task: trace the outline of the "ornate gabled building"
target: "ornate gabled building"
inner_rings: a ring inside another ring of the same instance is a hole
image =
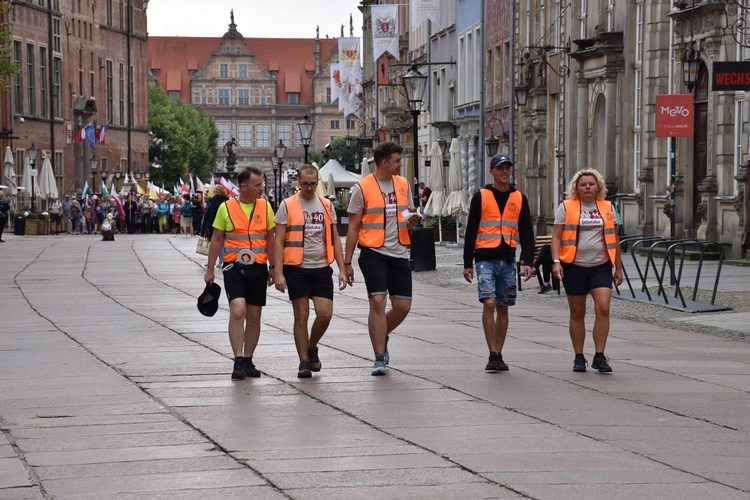
[[[359,124],[354,120],[345,118],[335,103],[331,103],[330,65],[338,61],[338,40],[318,37],[307,39],[279,39],[245,38],[238,30],[232,13],[228,31],[220,38],[174,37],[149,37],[149,66],[152,82],[163,88],[169,96],[202,108],[214,117],[219,133],[218,150],[234,137],[238,145],[235,149],[238,167],[255,166],[268,171],[269,180],[276,174],[269,159],[280,140],[288,147],[285,164],[291,169],[302,164],[304,153],[296,125],[307,115],[314,124],[313,137],[310,151],[321,150],[335,137],[358,134]],[[226,156],[220,151],[217,171],[225,170]]]

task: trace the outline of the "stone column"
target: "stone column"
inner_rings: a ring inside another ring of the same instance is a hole
[[[585,167],[588,163],[589,132],[588,121],[588,83],[583,80],[578,80],[578,89],[577,110],[578,126],[575,133],[577,137],[576,154],[576,162],[572,167],[572,173]]]
[[[614,192],[616,188],[617,167],[616,162],[616,135],[617,125],[616,118],[617,98],[616,89],[617,85],[615,77],[609,77],[605,83],[605,129],[604,133],[605,141],[605,173],[604,171],[605,182],[610,192]]]
[[[465,181],[464,186],[464,190],[470,199],[474,192],[470,190],[469,171],[468,138],[466,134],[462,134],[459,139],[460,145],[460,158],[463,177]]]
[[[473,194],[477,189],[478,172],[477,155],[477,144],[478,136],[470,133],[467,140],[468,152],[469,190],[469,196],[473,196]]]

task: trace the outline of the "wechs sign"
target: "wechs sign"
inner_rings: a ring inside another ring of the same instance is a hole
[[[667,95],[656,95],[656,137],[692,137],[694,128],[694,103],[692,94],[667,94]]]
[[[712,91],[733,91],[737,90],[746,91],[750,90],[750,61],[736,61],[732,62],[713,62],[713,72]]]

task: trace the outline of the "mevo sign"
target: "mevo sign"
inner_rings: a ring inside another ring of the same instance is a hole
[[[692,94],[666,94],[666,95],[656,95],[656,137],[692,137],[694,128],[694,103]]]
[[[713,72],[712,91],[735,91],[737,90],[746,91],[750,90],[750,61],[736,61],[732,62],[713,62]]]

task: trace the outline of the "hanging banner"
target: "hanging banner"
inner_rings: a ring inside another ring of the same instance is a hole
[[[692,137],[694,125],[694,102],[692,94],[665,94],[656,96],[656,119],[655,123],[656,127],[655,132],[656,137]]]
[[[360,38],[341,38],[338,40],[339,56],[340,80],[339,110],[343,112],[345,117],[351,114],[359,115],[359,96],[361,95],[362,69],[360,59]]]
[[[373,5],[371,8],[372,30],[373,36],[373,61],[377,61],[380,56],[388,52],[399,61],[398,21],[398,5]]]
[[[331,94],[331,98],[330,102],[332,103],[336,102],[339,98],[341,94],[341,90],[342,86],[341,81],[341,76],[340,65],[337,63],[331,63],[330,66],[330,78]]]
[[[411,0],[411,30],[415,29],[422,24],[425,20],[429,20],[439,27],[441,27],[440,0]]]

